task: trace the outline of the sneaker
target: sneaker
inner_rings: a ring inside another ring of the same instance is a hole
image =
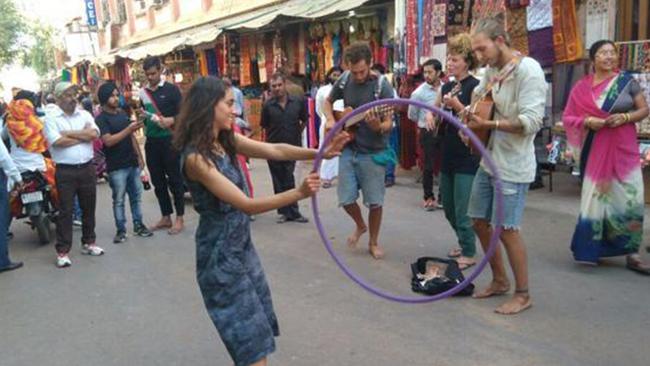
[[[94,244],[86,244],[82,245],[82,254],[93,256],[100,256],[104,254],[104,250]]]
[[[113,240],[113,243],[117,244],[126,242],[127,239],[126,234],[126,233],[122,231],[118,231]]]
[[[139,224],[134,227],[134,232],[136,236],[143,237],[149,237],[153,236],[153,233],[143,224]]]
[[[69,254],[58,254],[57,258],[56,265],[58,268],[63,268],[71,266],[71,261],[68,255]]]
[[[82,221],[80,220],[75,219],[74,221],[73,219],[73,226],[78,227],[82,227]]]

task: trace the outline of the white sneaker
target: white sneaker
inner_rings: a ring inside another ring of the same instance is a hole
[[[56,266],[59,268],[63,268],[71,266],[71,261],[68,255],[66,254],[59,254],[57,257]]]
[[[82,247],[81,253],[86,255],[95,256],[100,256],[104,254],[104,250],[94,244],[84,244]]]

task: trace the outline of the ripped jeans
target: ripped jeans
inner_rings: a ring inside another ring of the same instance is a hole
[[[474,219],[479,219],[490,220],[493,226],[496,224],[496,192],[494,188],[493,179],[481,166],[478,170],[473,182],[471,195],[468,210],[468,216]],[[520,230],[521,222],[523,216],[529,183],[518,183],[502,181],[503,201],[503,221],[500,225],[507,230]]]

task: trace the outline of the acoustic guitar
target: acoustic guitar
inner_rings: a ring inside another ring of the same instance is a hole
[[[360,122],[364,121],[365,117],[365,113],[360,113],[347,120],[343,128],[350,136],[350,141],[354,140],[355,135],[359,127]],[[371,108],[370,111],[374,111],[381,120],[385,119],[388,116],[392,116],[394,112],[394,106],[390,105],[382,105]],[[335,122],[337,122],[341,120],[345,117],[353,112],[355,110],[351,107],[345,107],[343,111],[334,111]]]
[[[494,118],[495,108],[495,104],[492,96],[492,92],[495,85],[501,83],[512,74],[519,64],[522,58],[521,53],[515,53],[515,57],[495,76],[487,83],[486,87],[474,95],[473,101],[462,113],[461,119],[466,123],[469,121],[470,114],[475,115],[486,120],[490,120]],[[472,130],[486,148],[491,134],[491,129],[473,129]],[[472,145],[469,150],[473,154],[478,155],[481,153]]]

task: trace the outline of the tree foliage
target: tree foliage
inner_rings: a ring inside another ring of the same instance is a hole
[[[26,29],[26,25],[24,20],[12,0],[0,0],[0,67],[11,64],[15,61],[22,51],[20,41],[22,35]]]
[[[39,76],[44,76],[51,72],[56,70],[55,53],[56,46],[55,44],[56,30],[52,27],[37,21],[32,26],[31,24],[27,33],[30,38],[31,47],[26,50],[23,56],[23,63],[27,66],[32,67]]]

